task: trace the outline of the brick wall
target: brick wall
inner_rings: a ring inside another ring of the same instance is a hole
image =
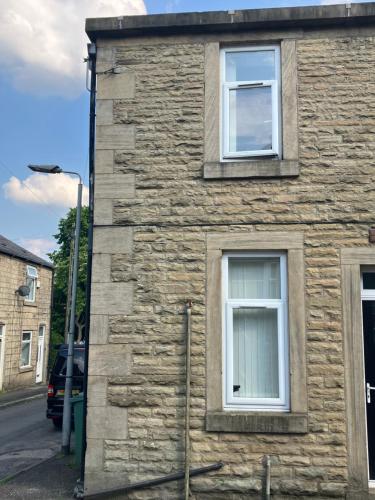
[[[49,342],[50,312],[52,273],[50,269],[30,263],[37,270],[40,287],[36,289],[36,299],[34,303],[28,303],[14,292],[21,286],[26,284],[26,267],[28,263],[0,253],[0,324],[5,325],[5,331],[3,353],[3,390],[18,387],[23,387],[35,384],[36,372],[36,365],[39,325],[45,325],[44,362],[43,382],[46,382],[48,356]],[[31,358],[31,368],[20,368],[22,331],[32,331]]]
[[[116,64],[126,85],[126,94],[116,91],[115,75],[108,73],[99,76],[98,131],[95,220],[93,311],[91,346],[87,470],[86,485],[88,491],[156,477],[183,468],[185,332],[184,302],[191,298],[193,302],[191,439],[193,467],[223,461],[226,465],[221,471],[191,480],[192,498],[244,498],[260,495],[264,473],[263,456],[272,456],[272,490],[275,497],[343,498],[347,482],[347,470],[341,308],[340,247],[368,246],[368,228],[374,222],[375,86],[375,38],[347,32],[311,34],[297,41],[299,145],[300,176],[296,178],[204,181],[202,177],[203,154],[204,80],[204,39],[141,39],[99,43],[98,68],[99,74]],[[213,433],[205,432],[206,388],[205,328],[206,272],[206,234],[217,231],[303,231],[305,239],[305,271],[306,339],[309,433],[304,435]],[[180,485],[172,485],[130,494],[129,498],[178,498]],[[122,139],[110,142],[105,138],[117,136],[120,130]],[[107,230],[107,245],[100,245]],[[104,188],[112,183],[113,191]]]

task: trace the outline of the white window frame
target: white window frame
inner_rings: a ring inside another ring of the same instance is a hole
[[[290,410],[289,349],[288,334],[287,259],[285,252],[230,252],[224,254],[222,258],[222,294],[223,300],[222,304],[223,344],[223,410],[232,410],[275,411],[286,412]],[[269,308],[278,310],[278,355],[279,365],[278,369],[279,379],[279,398],[242,398],[233,396],[233,309],[242,307]],[[280,261],[280,299],[229,299],[228,294],[228,264],[229,258],[252,258],[250,257],[273,258],[278,257]]]
[[[36,294],[36,289],[38,274],[37,267],[27,265],[26,272],[27,280],[31,280],[32,286],[30,287],[30,291],[28,295],[25,297],[25,301],[30,302],[35,302]]]
[[[221,123],[222,136],[221,141],[221,158],[223,161],[250,157],[281,156],[281,150],[280,146],[281,140],[281,122],[280,103],[281,99],[280,52],[280,47],[277,45],[269,45],[263,46],[246,46],[231,48],[221,48]],[[271,87],[272,93],[272,148],[268,150],[262,150],[234,152],[229,150],[229,95],[231,90],[246,88],[246,86],[253,88],[260,87]],[[227,53],[234,52],[253,52],[255,51],[274,51],[275,55],[275,80],[265,80],[239,81],[231,82],[226,80],[225,67],[226,69],[225,58]]]
[[[21,362],[20,367],[23,368],[31,367],[31,361],[32,341],[32,331],[28,330],[24,330],[26,331],[22,331],[21,344],[21,353],[20,360]],[[24,365],[22,363],[22,348],[24,344],[29,344],[29,355],[28,364]],[[28,340],[24,340],[23,335],[29,333],[30,335],[30,339]]]

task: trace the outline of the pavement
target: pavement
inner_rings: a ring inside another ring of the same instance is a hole
[[[44,499],[49,500],[73,498],[73,493],[80,470],[74,465],[74,455],[64,456],[60,455],[61,443],[61,431],[55,429],[51,421],[45,417],[47,389],[45,385],[0,394],[0,499],[35,500]],[[74,433],[70,444],[74,445]]]
[[[0,393],[0,409],[22,403],[26,401],[40,398],[47,397],[47,385],[38,385],[33,387],[23,388],[19,389]]]
[[[59,454],[19,474],[12,479],[5,482],[0,482],[0,499],[27,500],[65,500],[72,499],[75,486],[79,477],[80,471],[74,463],[74,455],[64,456]]]

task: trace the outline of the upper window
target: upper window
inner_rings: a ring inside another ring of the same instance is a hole
[[[251,157],[276,156],[280,155],[280,51],[278,46],[259,46],[257,47],[227,48],[222,50],[221,60],[222,74],[222,155],[223,159],[230,159]]]
[[[26,284],[29,288],[29,294],[24,299],[30,302],[34,302],[35,301],[36,289],[36,283],[38,276],[37,270],[36,268],[31,266],[27,266],[27,271]]]
[[[224,408],[264,410],[289,410],[289,380],[288,357],[287,316],[286,254],[268,252],[264,253],[229,254],[223,255],[224,334]]]

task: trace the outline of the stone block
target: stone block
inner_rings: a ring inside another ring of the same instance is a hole
[[[114,125],[97,125],[96,150],[107,150],[122,149],[127,150],[135,148],[135,127],[132,125],[126,125],[118,124]]]
[[[94,213],[94,224],[113,224],[113,201],[110,199],[97,199],[95,194]]]
[[[308,432],[308,419],[306,414],[295,414],[287,413],[283,414],[261,413],[254,414],[248,413],[214,412],[208,412],[206,419],[206,430],[220,432],[220,431],[241,433],[246,432],[269,433],[273,434],[286,433],[304,434]]]
[[[113,174],[114,158],[114,152],[111,150],[97,150],[95,153],[95,174]]]
[[[124,376],[128,374],[130,366],[130,354],[127,346],[116,344],[109,344],[105,345],[95,345],[90,347],[89,362],[89,376]]]
[[[87,495],[113,489],[115,488],[119,488],[125,484],[129,481],[127,474],[123,473],[119,474],[118,472],[107,472],[102,470],[100,474],[96,471],[88,471],[85,475],[85,495]],[[119,495],[117,498],[121,498]]]
[[[103,470],[104,460],[104,444],[102,439],[91,438],[87,437],[87,445],[85,463],[85,472],[99,472]],[[92,414],[94,410],[88,409],[88,423],[91,419],[95,419],[95,414]]]
[[[115,199],[130,198],[134,197],[135,187],[135,176],[132,174],[99,174],[96,176],[95,187],[95,199]]]
[[[90,344],[106,344],[108,341],[109,328],[108,321],[108,315],[97,315],[91,314],[90,323]]]
[[[135,75],[133,71],[127,70],[122,70],[122,72],[116,73],[109,73],[98,76],[98,82],[97,86],[98,92],[98,99],[126,99],[133,98],[135,93]]]
[[[109,99],[104,99],[106,100],[100,99],[102,100],[97,100],[96,107],[96,125],[109,125],[113,124],[113,101]]]
[[[87,430],[87,437],[93,439],[109,439],[118,440],[127,439],[128,435],[127,422],[127,410],[121,407],[109,406],[104,407],[94,407],[90,408],[90,412],[91,418],[88,419]]]
[[[110,281],[111,263],[111,254],[100,254],[102,253],[97,254],[93,253],[92,270],[92,283],[97,283],[108,282]]]
[[[127,254],[131,253],[133,244],[133,234],[131,228],[123,227],[106,227],[104,228],[94,228],[94,236],[93,249],[95,253]]]
[[[133,304],[133,287],[131,283],[113,282],[107,283],[93,283],[92,286],[91,302],[92,300],[91,311],[92,314],[107,315],[115,315],[128,314],[132,312]]]
[[[112,47],[97,47],[97,62],[96,66],[97,74],[99,75],[104,72],[111,70],[114,66],[115,62],[115,49]]]
[[[107,398],[107,378],[103,376],[90,376],[88,383],[88,406],[106,406]]]

